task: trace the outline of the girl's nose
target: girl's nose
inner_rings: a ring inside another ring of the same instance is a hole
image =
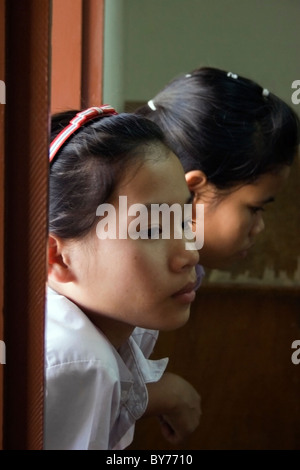
[[[185,238],[184,233],[181,239],[176,239],[172,240],[172,252],[170,260],[170,264],[171,268],[174,272],[180,272],[188,268],[194,267],[199,261],[199,254],[192,241]]]
[[[250,235],[252,236],[256,236],[257,235],[263,231],[265,227],[265,222],[264,224],[263,216],[260,214],[258,214],[259,216],[258,220],[254,223],[253,227],[252,227]]]

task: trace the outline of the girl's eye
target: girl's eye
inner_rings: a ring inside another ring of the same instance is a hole
[[[185,234],[185,236],[192,235],[193,233],[193,227],[194,223],[191,218],[184,220],[182,223],[182,228]]]
[[[140,231],[140,238],[143,239],[159,239],[162,232],[162,230],[160,226],[151,226],[153,227],[148,227],[147,229]]]
[[[250,209],[255,215],[256,213],[265,211],[265,208],[261,206],[251,206]]]
[[[182,222],[182,229],[184,230],[188,230],[192,231],[193,221],[191,219],[187,219]]]

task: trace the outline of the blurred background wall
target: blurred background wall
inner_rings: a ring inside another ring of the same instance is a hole
[[[186,73],[201,65],[208,65],[226,69],[254,79],[287,101],[291,102],[291,82],[300,78],[299,45],[299,34],[300,2],[296,0],[124,0],[108,0],[105,6],[104,98],[121,110],[127,101],[144,101],[149,99],[168,81],[178,74]]]

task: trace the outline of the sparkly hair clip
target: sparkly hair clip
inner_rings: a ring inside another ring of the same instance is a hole
[[[50,146],[49,158],[49,162],[51,163],[64,143],[66,142],[73,133],[87,122],[95,118],[118,114],[110,105],[105,105],[98,107],[92,107],[78,113],[76,115],[70,122],[55,138],[52,142]]]
[[[270,92],[269,91],[268,89],[264,88],[262,91],[262,96],[267,97],[268,97]]]
[[[238,79],[238,75],[234,73],[230,72],[228,72],[226,76],[234,79]],[[264,97],[268,97],[269,95],[269,90],[265,88],[262,91],[262,96]]]
[[[148,103],[147,103],[151,110],[156,111],[157,108],[156,107],[153,102],[153,100],[149,100]]]
[[[238,79],[238,75],[234,73],[230,72],[228,72],[227,74],[227,78],[228,77],[235,79]]]

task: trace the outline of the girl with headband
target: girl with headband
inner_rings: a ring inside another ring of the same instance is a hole
[[[273,201],[277,193],[286,181],[293,161],[299,149],[299,118],[291,108],[279,98],[253,81],[233,73],[210,67],[202,67],[188,74],[177,77],[168,84],[146,105],[136,110],[136,114],[144,116],[158,124],[165,133],[167,144],[179,158],[184,168],[187,182],[190,190],[194,195],[194,224],[197,232],[196,208],[198,204],[204,205],[204,245],[199,251],[201,265],[208,268],[224,269],[245,258],[253,246],[257,237],[264,229],[263,213],[267,204]]]
[[[181,225],[173,228],[182,233],[182,238],[152,236],[153,231],[159,232],[160,227],[153,227],[150,219],[143,222],[144,237],[121,236],[115,238],[100,230],[106,210],[112,207],[116,216],[114,223],[118,227],[122,220],[120,198],[126,196],[130,208],[158,204],[179,204],[182,209],[191,199],[180,160],[166,147],[162,131],[152,122],[136,115],[118,114],[109,105],[80,112],[66,112],[52,118],[52,143],[50,149],[48,270],[45,354],[46,383],[45,404],[45,449],[81,450],[92,449],[124,449],[132,442],[136,420],[145,415],[158,415],[164,437],[172,443],[179,442],[197,427],[200,414],[200,398],[193,386],[177,375],[166,372],[167,359],[149,360],[159,330],[172,330],[180,327],[188,321],[191,303],[195,297],[196,279],[195,267],[198,262],[198,250],[186,249],[185,231]]]

